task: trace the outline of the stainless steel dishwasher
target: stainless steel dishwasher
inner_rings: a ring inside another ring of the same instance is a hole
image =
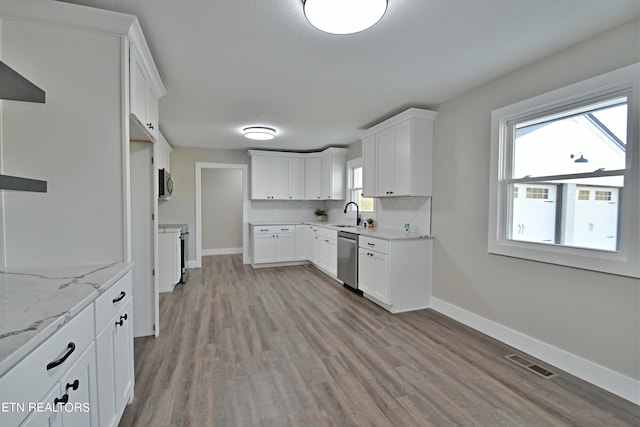
[[[362,291],[358,290],[358,234],[342,231],[338,231],[337,254],[337,271],[338,279],[342,281],[345,287],[350,290],[362,295]]]

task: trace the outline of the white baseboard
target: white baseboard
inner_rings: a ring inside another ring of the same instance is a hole
[[[631,378],[578,356],[490,320],[440,299],[431,297],[431,308],[447,316],[521,351],[539,359],[595,385],[634,403],[640,405],[640,381]]]
[[[243,248],[241,247],[235,247],[233,248],[228,248],[206,249],[202,249],[202,256],[220,255],[237,254],[242,254],[243,252]]]

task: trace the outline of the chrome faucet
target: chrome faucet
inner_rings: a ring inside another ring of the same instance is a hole
[[[357,203],[352,201],[353,202],[348,202],[345,206],[344,211],[345,215],[347,213],[348,207],[350,204],[354,204],[356,207],[356,212],[357,210],[356,217],[356,224],[358,227],[361,223],[361,217],[359,211],[359,207]]]

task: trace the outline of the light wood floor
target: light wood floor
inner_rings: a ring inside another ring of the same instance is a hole
[[[135,339],[136,398],[126,410],[119,426],[417,426],[640,426],[640,407],[564,373],[550,379],[541,378],[503,358],[515,350],[431,310],[395,315],[346,290],[310,266],[257,269],[242,265],[240,255],[205,257],[202,270],[192,270],[188,283],[161,297],[160,337]]]

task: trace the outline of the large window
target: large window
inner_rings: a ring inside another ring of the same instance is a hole
[[[638,242],[640,238],[639,214],[638,69],[635,65],[494,111],[492,115],[492,171],[489,252],[639,277],[640,273]]]

